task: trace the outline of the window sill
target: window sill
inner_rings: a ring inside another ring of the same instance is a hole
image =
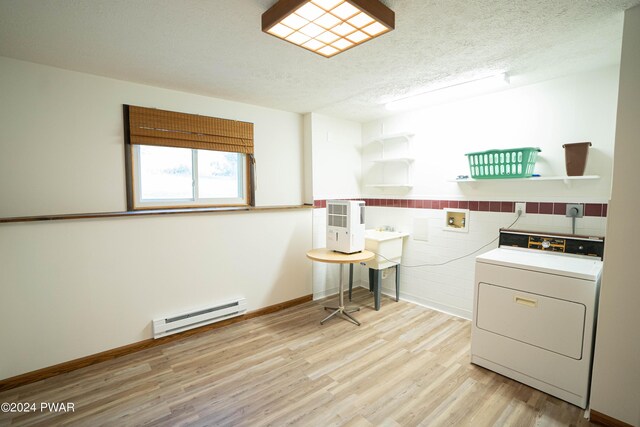
[[[282,210],[313,209],[313,205],[284,205],[280,206],[270,206],[250,207],[246,206],[238,207],[195,208],[161,209],[153,209],[132,211],[93,213],[50,215],[0,218],[0,224],[5,223],[28,222],[65,220],[90,219],[103,218],[126,217],[132,217],[158,215],[187,214],[208,213],[258,212]]]

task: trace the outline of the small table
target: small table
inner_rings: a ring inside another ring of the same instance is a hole
[[[320,322],[322,324],[339,313],[345,316],[345,319],[351,321],[360,327],[359,322],[348,313],[359,311],[359,307],[348,308],[344,306],[343,285],[343,275],[344,265],[367,261],[374,258],[374,253],[367,250],[350,254],[341,253],[325,248],[320,249],[314,249],[307,252],[307,257],[315,261],[330,263],[336,263],[340,264],[339,297],[339,307],[325,307],[325,310],[334,310],[332,313]]]

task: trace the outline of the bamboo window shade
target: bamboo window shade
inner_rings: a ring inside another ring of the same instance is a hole
[[[129,144],[177,147],[254,154],[253,123],[162,110],[135,106],[126,106],[129,120]]]

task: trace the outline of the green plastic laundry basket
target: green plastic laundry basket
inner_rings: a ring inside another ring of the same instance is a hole
[[[526,178],[532,176],[538,153],[542,150],[537,147],[526,147],[501,150],[490,150],[465,154],[468,158],[471,177],[475,179],[494,179],[517,178]]]

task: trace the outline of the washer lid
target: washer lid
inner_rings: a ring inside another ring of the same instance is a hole
[[[578,257],[569,255],[553,253],[546,253],[531,250],[515,248],[498,248],[476,257],[476,262],[523,269],[594,281],[597,281],[601,274],[603,262],[599,258]]]

